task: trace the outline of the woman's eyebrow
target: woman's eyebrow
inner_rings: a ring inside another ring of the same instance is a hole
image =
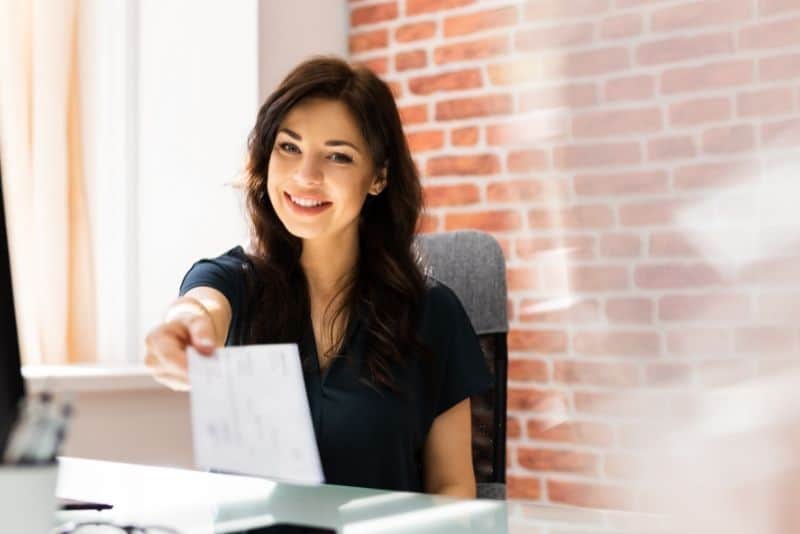
[[[352,148],[357,152],[361,152],[356,145],[348,141],[342,140],[329,140],[325,142],[325,146],[348,146]],[[284,133],[296,140],[302,141],[302,136],[290,129],[285,127],[281,127],[278,131]]]

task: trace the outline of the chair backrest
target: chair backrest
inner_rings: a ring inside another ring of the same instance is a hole
[[[507,375],[507,334],[508,330],[506,272],[503,252],[496,240],[489,234],[477,231],[457,231],[417,236],[417,244],[428,274],[450,287],[462,302],[479,337],[487,363],[494,377],[494,388],[471,399],[473,436],[473,458],[479,498],[505,498],[506,407]]]

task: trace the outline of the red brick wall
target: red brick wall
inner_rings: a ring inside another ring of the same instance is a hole
[[[508,262],[510,336],[508,477],[510,496],[552,502],[627,508],[647,498],[637,481],[643,457],[640,429],[658,429],[658,418],[678,411],[689,392],[761,375],[797,357],[800,259],[796,186],[800,140],[800,3],[796,0],[529,0],[354,0],[350,2],[350,56],[378,72],[395,90],[415,158],[423,175],[426,203],[425,232],[477,228],[493,233],[502,245]]]

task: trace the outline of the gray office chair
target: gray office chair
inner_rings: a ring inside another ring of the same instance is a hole
[[[417,236],[417,244],[427,272],[451,288],[462,302],[479,337],[488,366],[494,377],[494,387],[485,393],[472,398],[473,456],[478,498],[505,499],[506,407],[507,379],[507,334],[508,330],[506,272],[503,253],[497,241],[489,234],[477,231],[457,231]]]

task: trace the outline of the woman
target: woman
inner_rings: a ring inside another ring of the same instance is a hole
[[[146,362],[157,379],[175,388],[188,388],[185,349],[191,345],[205,355],[222,345],[297,342],[303,360],[305,383],[325,477],[328,483],[474,497],[476,489],[471,456],[470,396],[487,388],[491,381],[476,335],[459,300],[448,287],[422,274],[413,250],[414,231],[421,207],[421,186],[402,131],[400,117],[388,86],[368,70],[331,58],[315,58],[296,67],[262,106],[250,138],[246,196],[253,237],[250,252],[237,247],[214,259],[197,262],[184,277],[179,298],[169,309],[165,321],[148,334]]]

